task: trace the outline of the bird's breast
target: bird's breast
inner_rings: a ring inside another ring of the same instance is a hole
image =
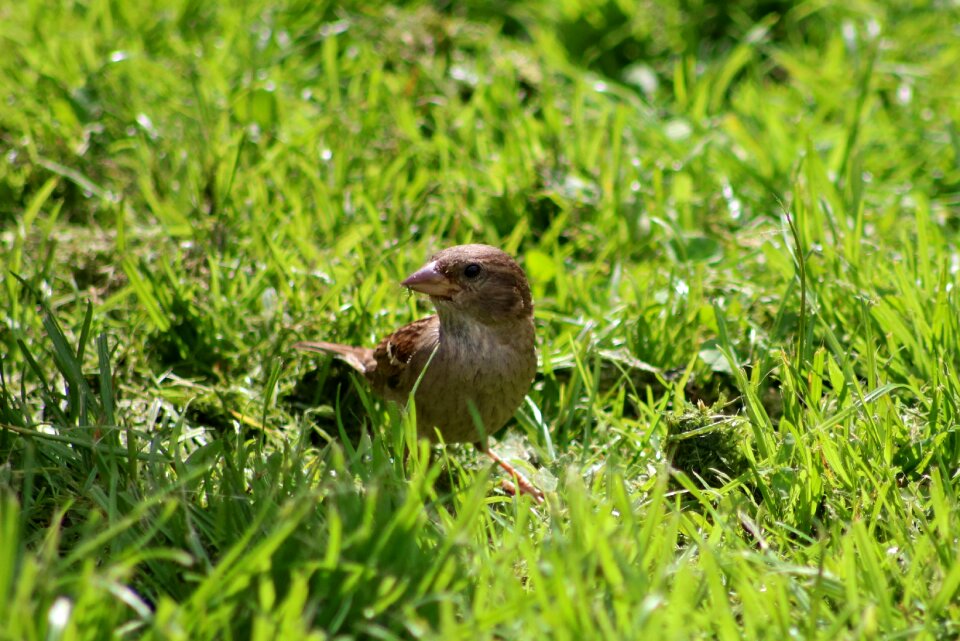
[[[528,391],[536,372],[536,358],[532,322],[505,331],[500,327],[476,326],[457,327],[454,331],[441,331],[439,347],[421,381],[416,393],[418,429],[423,436],[435,439],[434,429],[438,429],[446,442],[476,442],[501,428],[512,416]],[[481,429],[477,428],[475,416],[483,424]]]

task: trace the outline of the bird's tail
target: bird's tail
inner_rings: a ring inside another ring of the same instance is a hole
[[[314,352],[331,354],[341,359],[360,373],[365,374],[371,370],[375,364],[375,360],[373,356],[373,350],[369,348],[359,347],[321,341],[301,341],[292,346],[297,349]]]

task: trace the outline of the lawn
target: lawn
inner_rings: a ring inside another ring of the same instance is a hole
[[[376,3],[23,0],[0,8],[0,639],[771,639],[955,639],[960,629],[960,8],[956,2],[690,2],[607,0]],[[300,339],[367,344],[431,310],[425,299],[407,295],[398,283],[437,249],[464,242],[489,242],[517,256],[533,283],[540,363],[535,384],[494,447],[548,493],[543,506],[502,491],[503,475],[472,447],[418,445],[408,415],[374,397],[341,363],[290,349]]]

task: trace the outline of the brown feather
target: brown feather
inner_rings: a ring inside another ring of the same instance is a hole
[[[377,366],[372,349],[320,341],[302,341],[292,345],[296,349],[320,353],[330,354],[339,358],[360,373],[366,375]]]

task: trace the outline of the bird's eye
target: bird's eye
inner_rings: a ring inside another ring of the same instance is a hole
[[[477,277],[481,271],[481,266],[475,263],[472,263],[467,265],[464,269],[463,273],[465,277],[472,279]]]

